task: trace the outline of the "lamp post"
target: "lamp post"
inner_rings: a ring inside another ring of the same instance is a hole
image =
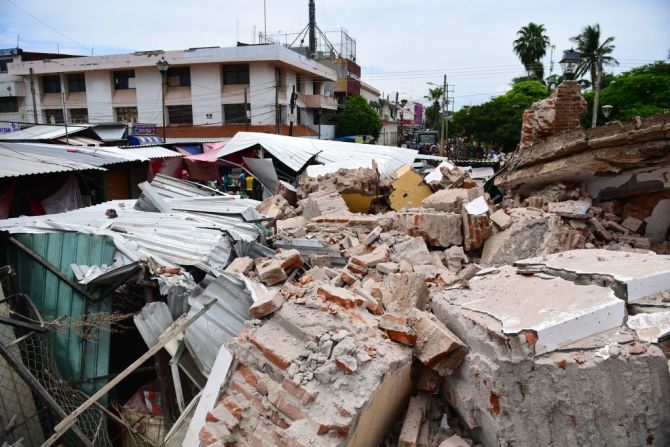
[[[577,67],[581,59],[581,54],[573,49],[565,50],[563,57],[559,62],[564,75],[564,79],[569,80],[574,80],[575,75]]]
[[[169,63],[165,59],[163,55],[160,60],[156,64],[157,68],[161,74],[162,100],[162,111],[163,131],[162,129],[163,137],[163,143],[166,143],[166,127],[165,104],[165,82],[168,69],[169,69]]]
[[[449,103],[447,95],[448,95],[448,90],[447,77],[445,73],[444,77],[444,81],[442,87],[436,84],[431,82],[427,82],[427,84],[437,87],[441,87],[443,90],[442,100],[443,116],[443,122],[441,128],[441,138],[440,145],[445,149],[448,145],[448,103]]]

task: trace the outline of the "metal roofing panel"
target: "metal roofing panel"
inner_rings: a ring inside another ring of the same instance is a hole
[[[340,163],[344,160],[358,160],[362,162],[377,161],[381,177],[391,177],[397,169],[407,164],[412,164],[419,151],[395,147],[339,142],[335,141],[293,137],[271,134],[244,132],[238,132],[226,145],[221,152],[222,156],[229,155],[259,145],[294,171],[299,173],[313,156],[317,162],[323,164]]]
[[[34,140],[38,141],[55,139],[63,137],[67,134],[72,135],[82,131],[90,127],[90,125],[84,125],[68,126],[66,131],[64,125],[37,125],[15,132],[4,134],[0,134],[0,141],[17,141]]]
[[[63,159],[53,156],[25,153],[11,148],[17,143],[0,143],[0,178],[13,177],[48,173],[73,171],[96,170],[103,170],[105,169],[75,160]]]
[[[103,141],[115,141],[124,140],[128,129],[126,125],[120,124],[115,125],[97,125],[92,128],[92,131]]]
[[[98,167],[134,161],[143,161],[142,158],[129,154],[124,153],[125,151],[112,147],[108,148],[98,147],[94,148],[82,147],[74,147],[66,145],[60,145],[41,143],[6,143],[0,143],[3,147],[20,153],[41,156],[46,156],[65,161],[72,161]]]
[[[166,197],[187,197],[210,196],[219,196],[224,194],[219,191],[200,184],[179,179],[161,174],[157,174],[151,182],[151,186],[158,190],[159,194]]]
[[[148,146],[144,147],[123,149],[121,149],[135,156],[149,159],[182,157],[181,153],[164,148],[160,146]]]
[[[192,144],[209,143],[226,142],[230,140],[230,137],[166,137],[166,144]]]

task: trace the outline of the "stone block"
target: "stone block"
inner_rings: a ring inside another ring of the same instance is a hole
[[[360,296],[356,295],[345,289],[332,286],[324,286],[326,285],[317,287],[317,294],[326,300],[326,301],[333,302],[343,307],[348,308],[358,307],[363,305],[365,300]]]
[[[491,221],[501,230],[504,230],[510,227],[512,223],[512,219],[506,212],[501,209],[493,213],[490,217]]]
[[[396,219],[397,227],[409,235],[422,237],[428,245],[445,248],[454,245],[461,245],[463,239],[462,230],[462,226],[459,215],[454,213],[434,212],[428,211],[421,209],[410,209],[410,210],[397,213]]]
[[[272,258],[273,259],[257,260],[256,265],[256,269],[260,279],[267,285],[271,286],[279,283],[287,279],[287,276],[279,260]]]
[[[391,262],[388,262],[384,263],[380,263],[376,265],[376,269],[381,273],[386,274],[390,274],[397,273],[399,270],[399,266],[397,263]]]
[[[380,236],[383,230],[380,226],[377,226],[367,235],[363,242],[366,245],[370,245],[376,241]]]
[[[621,223],[622,226],[626,228],[635,233],[640,233],[640,231],[644,223],[643,221],[632,216],[627,216]]]
[[[462,208],[463,204],[469,201],[468,190],[460,188],[454,189],[443,189],[436,192],[424,199],[421,204],[423,208],[432,209],[436,211],[454,213],[460,213]]]
[[[424,417],[428,408],[429,401],[426,396],[421,394],[411,398],[403,422],[398,442],[398,447],[417,447],[417,442]]]
[[[249,309],[249,313],[255,318],[260,319],[278,310],[282,306],[284,299],[281,293],[277,291],[277,292],[268,291],[268,292],[262,295]]]
[[[225,270],[225,272],[232,273],[238,273],[245,274],[252,270],[254,266],[254,260],[248,257],[238,257],[233,260],[228,266]]]
[[[393,248],[394,256],[392,256],[394,262],[407,261],[410,265],[423,264],[429,264],[431,261],[430,253],[423,238],[419,237],[415,237],[397,244]]]
[[[468,351],[464,343],[455,335],[431,313],[413,309],[409,315],[409,323],[416,333],[417,339],[414,349],[414,355],[426,366],[433,368],[439,367],[438,372],[442,375],[447,375],[454,371],[462,361]]]
[[[384,246],[378,247],[370,253],[362,255],[355,256],[350,259],[350,263],[356,264],[367,269],[368,268],[374,268],[377,264],[382,263],[389,261],[390,256],[388,247]]]
[[[423,275],[416,273],[403,273],[385,277],[384,283],[387,290],[391,291],[392,295],[391,301],[387,305],[387,310],[394,313],[403,314],[415,308],[423,310],[427,310],[430,293],[427,287]]]

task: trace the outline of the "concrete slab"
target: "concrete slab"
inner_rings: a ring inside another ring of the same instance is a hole
[[[670,311],[665,312],[647,313],[643,313],[630,316],[627,321],[627,326],[634,330],[640,339],[652,343],[658,343],[659,339],[667,336],[670,332]]]
[[[450,295],[457,294],[461,295],[458,300],[462,307],[490,315],[502,323],[503,332],[508,335],[519,334],[524,331],[533,331],[537,338],[535,345],[535,355],[555,350],[572,342],[621,325],[625,314],[625,302],[616,297],[612,290],[594,285],[579,286],[561,278],[545,276],[519,276],[515,268],[507,266],[502,267],[491,273],[477,275],[469,282],[470,290],[450,291]]]
[[[576,277],[577,282],[582,284],[607,282],[602,277],[609,279],[614,282],[612,286],[619,297],[626,300],[630,303],[637,301],[644,297],[670,289],[670,256],[662,255],[624,252],[599,249],[575,250],[518,261],[513,265],[540,267],[545,273],[570,279]]]

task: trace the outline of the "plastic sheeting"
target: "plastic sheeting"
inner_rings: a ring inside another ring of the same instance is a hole
[[[70,177],[65,183],[57,192],[41,201],[41,204],[44,210],[48,214],[54,214],[68,211],[78,209],[84,206],[78,183],[75,177]]]

